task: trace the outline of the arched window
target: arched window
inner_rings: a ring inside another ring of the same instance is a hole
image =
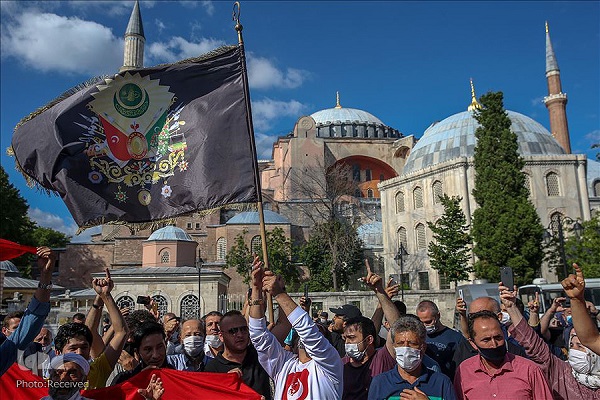
[[[397,233],[398,244],[397,242],[398,248],[402,247],[399,245],[403,244],[402,245],[406,250],[407,246],[407,232],[405,228],[404,227],[400,227],[397,232]]]
[[[164,296],[160,295],[155,295],[151,297],[157,305],[158,315],[159,313],[159,318],[162,318],[168,311],[168,304],[167,300]]]
[[[183,320],[190,319],[199,319],[199,301],[197,296],[190,294],[183,297],[180,303],[180,316]]]
[[[262,245],[261,236],[259,235],[255,235],[251,240],[251,249],[252,253],[257,254],[261,254],[262,250]]]
[[[396,213],[400,213],[405,211],[404,197],[404,193],[402,192],[398,192],[395,197],[396,209]]]
[[[559,179],[559,175],[553,172],[551,172],[546,175],[546,180],[547,192],[548,196],[560,196]]]
[[[161,263],[165,264],[170,262],[170,253],[166,250],[161,253]]]
[[[133,298],[129,296],[125,295],[120,297],[116,300],[117,307],[120,309],[127,308],[131,311],[135,310],[135,304],[136,304]]]
[[[374,191],[372,189],[368,189],[367,192],[367,197],[369,198],[373,198],[374,196]]]
[[[227,245],[226,238],[222,237],[217,240],[217,260],[225,260],[227,251]]]
[[[415,228],[416,238],[417,248],[418,250],[425,249],[427,244],[426,243],[425,227],[422,223],[418,223]]]
[[[562,224],[563,220],[563,216],[560,212],[556,212],[551,215],[550,220],[551,221],[550,228],[555,234],[558,234],[559,229],[559,225]]]
[[[600,180],[596,180],[593,184],[593,189],[594,197],[600,197]]]
[[[415,209],[422,208],[423,206],[423,191],[421,187],[416,187],[413,191],[413,197],[414,207]]]
[[[436,204],[440,204],[441,202],[440,197],[444,196],[443,195],[443,186],[441,181],[435,181],[432,186],[433,192],[433,203]]]

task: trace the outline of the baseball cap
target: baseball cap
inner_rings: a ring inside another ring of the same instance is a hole
[[[351,304],[346,304],[338,308],[330,308],[330,311],[336,315],[344,316],[342,317],[345,319],[353,318],[355,317],[362,316],[362,314],[360,310],[355,306]]]

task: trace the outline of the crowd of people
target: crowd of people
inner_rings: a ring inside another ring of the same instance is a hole
[[[145,310],[119,309],[111,294],[114,285],[107,269],[105,279],[93,279],[92,286],[97,295],[88,314],[74,314],[72,321],[60,326],[55,336],[44,323],[50,309],[50,282],[55,256],[49,248],[39,248],[37,253],[41,274],[38,288],[25,312],[8,314],[2,322],[0,375],[17,363],[50,382],[46,400],[84,400],[80,391],[118,385],[149,369],[168,369],[201,373],[232,373],[265,399],[370,399],[600,399],[600,336],[596,319],[598,312],[584,297],[585,280],[578,266],[574,265],[575,273],[562,282],[566,298],[557,298],[540,319],[540,298],[531,299],[526,305],[518,298],[516,288],[498,287],[499,301],[492,297],[479,297],[468,304],[458,297],[455,312],[460,322],[457,330],[443,324],[438,305],[429,300],[420,301],[413,313],[407,313],[406,304],[392,298],[398,293],[398,284],[387,283],[367,265],[367,274],[361,281],[373,292],[379,304],[370,319],[351,303],[330,309],[332,320],[326,311],[310,316],[311,299],[303,296],[297,303],[287,292],[283,278],[264,268],[257,256],[252,263],[251,290],[244,309],[225,312],[211,311],[200,319],[182,320],[171,312],[161,317],[151,302]],[[137,392],[142,399],[160,399],[169,391],[154,373]],[[265,315],[267,293],[277,302],[279,309],[277,321],[268,321]],[[30,358],[41,362],[27,363]]]

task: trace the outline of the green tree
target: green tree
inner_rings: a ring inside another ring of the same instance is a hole
[[[34,243],[31,236],[32,232],[35,227],[35,223],[31,221],[27,214],[29,207],[26,200],[22,197],[18,189],[14,185],[9,182],[8,175],[2,166],[0,166],[0,238],[6,239],[12,241],[22,244],[33,245]]]
[[[503,106],[503,94],[490,92],[481,97],[482,109],[475,111],[475,117],[481,126],[475,132],[477,140],[474,157],[475,179],[474,197],[479,207],[473,214],[473,222],[472,233],[475,245],[473,250],[478,259],[474,267],[478,277],[499,281],[499,267],[508,266],[513,269],[516,284],[530,283],[539,271],[543,257],[541,246],[543,230],[535,208],[529,199],[522,170],[524,162],[518,151],[517,135],[510,130],[511,122]]]
[[[579,236],[574,233],[572,228],[568,229],[565,241],[565,252],[567,260],[567,265],[571,265],[576,262],[582,268],[585,278],[600,278],[600,214],[596,214],[591,220],[582,222],[583,230]]]
[[[299,258],[302,263],[308,267],[310,274],[309,288],[313,291],[337,291],[339,287],[347,287],[349,283],[349,278],[361,268],[363,263],[362,243],[354,227],[345,221],[336,219],[332,219],[314,226],[310,239],[300,250]]]
[[[36,246],[47,246],[51,248],[55,248],[64,247],[70,242],[71,236],[65,234],[59,231],[49,228],[37,226],[33,231],[32,234],[33,241]]]
[[[429,243],[428,252],[432,268],[438,271],[441,275],[445,275],[447,279],[455,283],[459,281],[467,280],[473,269],[468,260],[471,258],[469,246],[472,242],[465,216],[460,205],[462,198],[458,196],[450,197],[445,193],[439,198],[444,208],[444,213],[435,223],[426,222],[433,233],[433,241]]]
[[[285,279],[287,290],[294,291],[299,287],[299,270],[293,263],[292,245],[290,239],[286,237],[282,228],[278,227],[266,232],[267,244],[267,253],[269,261],[269,268],[276,274],[281,275]],[[234,245],[230,249],[226,257],[226,262],[229,267],[234,267],[239,274],[243,277],[243,282],[248,284],[250,277],[250,269],[253,258],[253,254],[245,242],[245,236],[248,232],[244,230],[242,233],[236,236]],[[262,253],[259,249],[258,254],[261,259],[263,259]]]

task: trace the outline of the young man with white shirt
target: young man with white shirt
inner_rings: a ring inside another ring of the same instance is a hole
[[[263,271],[261,262],[255,257],[252,270],[252,283],[253,287],[250,308],[249,326],[251,340],[258,353],[260,363],[275,383],[275,399],[283,398],[322,399],[334,400],[341,399],[343,386],[343,369],[341,360],[337,351],[323,335],[307,313],[293,301],[285,291],[283,279],[269,271]],[[270,293],[277,302],[298,334],[298,355],[283,349],[275,337],[267,328],[263,306],[263,291]]]

